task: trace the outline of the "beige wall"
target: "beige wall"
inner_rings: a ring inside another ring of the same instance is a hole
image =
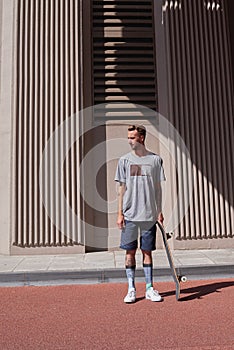
[[[14,8],[15,0],[1,0],[0,3],[0,51],[1,56],[0,59],[0,137],[0,254],[9,254],[10,250],[11,222],[11,205],[12,183],[11,178],[12,162],[12,143],[13,125],[12,120],[13,116],[12,103],[13,79],[14,65]]]
[[[180,166],[179,162],[176,166],[174,155],[174,144],[169,138],[159,132],[159,125],[153,121],[145,120],[140,120],[139,122],[144,124],[148,131],[146,142],[147,148],[154,152],[159,154],[163,158],[165,174],[167,180],[162,184],[163,196],[163,210],[165,218],[165,226],[169,232],[174,232],[173,238],[170,242],[171,247],[175,249],[192,249],[227,248],[234,247],[234,241],[232,238],[216,237],[205,239],[188,239],[193,229],[187,225],[187,239],[178,240],[178,231],[180,222],[188,221],[188,216],[196,213],[190,214],[193,206],[194,194],[198,189],[192,181],[190,185],[188,180],[185,184],[183,181],[178,185],[177,179],[184,173],[184,168]],[[130,151],[127,141],[127,125],[132,124],[133,120],[124,120],[121,122],[109,122],[106,127],[107,143],[107,198],[110,203],[108,211],[108,218],[109,232],[108,236],[110,248],[119,247],[119,241],[120,233],[116,226],[116,212],[113,212],[113,205],[112,201],[116,200],[117,196],[117,188],[113,181],[115,174],[117,163],[119,157],[114,158],[111,142],[116,141],[117,145],[119,141],[119,152],[114,152],[114,156],[121,153],[124,154]],[[198,170],[189,157],[189,159],[183,159],[183,165],[191,168],[190,173],[191,178],[196,175]],[[157,243],[157,248],[163,248],[161,237],[158,234]],[[185,157],[181,151],[181,158]],[[184,208],[184,213],[180,216],[181,212]],[[187,188],[191,185],[194,185],[189,189]],[[214,208],[211,207],[211,213]],[[198,216],[195,220],[199,220]],[[179,154],[177,149],[177,155]]]
[[[119,156],[130,150],[126,140],[126,125],[132,122],[127,115],[122,120],[114,121],[113,117],[101,127],[91,112],[85,120],[80,114],[74,125],[81,133],[87,129],[94,129],[94,134],[87,132],[85,138],[72,149],[71,162],[67,161],[65,170],[69,180],[66,185],[67,195],[72,208],[76,207],[77,215],[83,217],[85,224],[71,222],[70,237],[79,244],[68,248],[66,239],[51,223],[45,214],[38,190],[38,161],[42,154],[43,148],[52,132],[61,122],[67,119],[74,113],[92,104],[92,84],[91,59],[91,43],[88,39],[90,34],[89,2],[85,0],[85,6],[82,10],[83,1],[73,2],[74,23],[65,20],[62,26],[58,17],[49,18],[49,13],[53,16],[56,12],[58,1],[48,2],[51,11],[46,11],[46,21],[37,27],[36,32],[29,32],[37,38],[28,42],[22,35],[22,20],[26,23],[28,30],[32,30],[32,19],[25,9],[21,8],[20,37],[19,51],[16,50],[16,22],[17,0],[0,0],[0,57],[1,61],[0,80],[0,219],[0,254],[35,254],[84,252],[85,245],[100,249],[116,249],[119,244],[119,231],[116,226],[116,186],[114,182],[114,175]],[[211,237],[205,240],[204,219],[214,218],[220,203],[225,205],[226,217],[219,213],[221,219],[221,235],[225,236],[225,226],[233,235],[233,203],[229,203],[219,192],[214,183],[206,178],[196,162],[192,159],[192,177],[200,181],[194,188],[195,198],[185,216],[182,230],[170,222],[170,215],[176,202],[177,194],[176,175],[180,175],[182,193],[187,187],[186,172],[190,163],[178,153],[167,129],[162,133],[158,131],[157,118],[147,120],[143,118],[137,122],[144,123],[149,131],[147,138],[147,147],[163,157],[167,181],[164,187],[164,196],[163,200],[166,226],[175,231],[175,237],[170,244],[176,249],[219,248],[234,247],[234,238],[225,238]],[[164,31],[161,24],[160,2],[156,1],[156,49],[157,55],[159,112],[165,117],[169,117],[168,89],[166,75]],[[98,166],[95,151],[86,164],[82,175],[84,196],[89,195],[91,199],[90,206],[80,200],[79,191],[80,171],[79,167],[80,157],[84,157],[89,150],[95,147],[102,143],[102,148],[100,160],[103,165],[94,182],[90,174],[95,172]],[[210,192],[216,193],[217,200],[215,209],[210,203],[210,213],[201,210],[203,204],[202,197],[207,198],[207,191],[202,190],[201,183],[209,184]],[[51,39],[49,48],[43,41],[41,47],[37,46],[45,30]],[[65,49],[68,44],[68,29],[73,37],[70,54]],[[36,13],[36,19],[40,11],[45,11],[41,6],[31,8],[31,15]],[[21,66],[16,72],[16,56],[18,52],[20,64],[24,65],[24,74]],[[51,206],[61,201],[55,192],[55,197],[51,196]],[[51,171],[48,183],[53,184],[57,175]],[[32,108],[21,114],[23,101]],[[69,127],[65,131],[65,144],[69,143]],[[57,216],[62,215],[66,222],[66,214],[61,206]],[[188,239],[191,232],[199,235],[200,239]],[[174,160],[175,152],[181,160],[176,168]],[[61,41],[58,46],[57,28],[61,31]],[[182,232],[186,239],[182,240],[175,239]],[[61,247],[52,247],[59,241],[63,243]],[[25,125],[25,129],[14,130],[21,125]],[[94,189],[98,190],[100,197],[93,194]],[[86,19],[88,23],[82,22],[82,13]],[[11,246],[14,241],[18,241],[18,246]],[[180,200],[180,208],[184,207],[184,202]],[[162,243],[159,239],[157,247],[162,247]],[[203,231],[196,232],[197,227],[201,227]],[[38,55],[32,55],[36,47]],[[32,67],[36,68],[32,79]],[[28,201],[24,198],[29,190]],[[195,155],[197,143],[192,150]],[[28,243],[28,248],[21,248],[20,243],[25,247]],[[14,132],[18,132],[17,141]],[[32,154],[30,150],[34,150],[35,158]],[[17,206],[16,195],[20,204]],[[16,89],[17,76],[19,84]],[[30,248],[31,244],[38,247]],[[22,107],[17,111],[16,106]],[[18,97],[18,104],[14,103]],[[51,49],[54,43],[55,50]],[[30,148],[25,148],[26,143]]]

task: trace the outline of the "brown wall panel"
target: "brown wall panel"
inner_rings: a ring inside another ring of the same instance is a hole
[[[234,227],[233,175],[234,171],[233,145],[233,109],[231,53],[229,47],[229,42],[227,20],[227,9],[225,1],[184,0],[164,2],[163,24],[165,29],[167,66],[169,91],[168,95],[169,111],[169,119],[184,140],[190,153],[193,166],[193,183],[194,187],[193,196],[189,211],[185,216],[178,229],[177,239],[200,239],[233,237]],[[178,162],[178,166],[183,170],[181,182],[185,195],[187,191],[186,184],[186,164]]]
[[[60,192],[57,184],[61,181],[61,174],[54,173],[53,163],[57,161],[61,155],[62,147],[70,143],[70,133],[74,133],[79,126],[78,119],[74,123],[74,128],[64,130],[61,143],[47,155],[46,161],[49,168],[48,175],[44,180],[45,191],[49,208],[57,219],[66,221],[68,237],[60,232],[48,216],[43,205],[39,188],[39,172],[43,151],[48,140],[59,125],[80,109],[81,104],[79,87],[81,81],[80,70],[82,46],[81,41],[81,1],[71,0],[44,0],[40,1],[18,0],[16,13],[17,19],[17,47],[15,88],[15,125],[14,146],[15,150],[14,171],[13,220],[13,244],[20,247],[62,246],[78,244],[79,240],[77,229],[69,220],[61,203]],[[77,144],[73,146],[64,164],[64,191],[67,199],[73,209],[77,212],[79,204],[79,194],[77,188],[79,161]]]

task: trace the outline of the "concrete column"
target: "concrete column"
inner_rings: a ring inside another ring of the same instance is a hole
[[[13,105],[13,86],[14,36],[14,14],[15,0],[0,0],[0,71],[0,254],[10,254],[11,224],[11,178],[12,156],[12,133],[13,129],[12,125]]]

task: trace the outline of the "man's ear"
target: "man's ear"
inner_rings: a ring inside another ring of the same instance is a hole
[[[145,139],[144,135],[140,135],[140,136],[142,143],[144,143]]]

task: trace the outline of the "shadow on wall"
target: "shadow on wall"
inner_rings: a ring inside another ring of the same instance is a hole
[[[167,69],[168,99],[168,113],[166,117],[179,133],[184,141],[189,151],[193,165],[193,180],[194,190],[193,199],[188,214],[180,225],[177,239],[193,239],[227,237],[233,237],[233,215],[234,197],[233,193],[234,155],[227,150],[233,149],[233,108],[230,54],[228,45],[227,8],[216,7],[212,11],[204,1],[192,2],[184,0],[182,6],[171,6],[166,9],[164,19],[164,39],[166,43],[165,62]],[[108,108],[101,113],[105,120],[129,119],[135,114],[130,104],[138,103],[157,111],[159,103],[157,92],[159,88],[156,83],[156,60],[153,5],[153,1],[143,1],[137,4],[133,1],[124,5],[118,1],[109,3],[93,1],[94,87],[94,103],[108,103]],[[187,175],[186,164],[180,161],[180,155],[174,154],[182,173],[182,179],[177,179],[177,186],[180,181],[186,193]],[[122,107],[117,110],[113,104],[120,101]],[[228,5],[233,8],[229,0]]]

